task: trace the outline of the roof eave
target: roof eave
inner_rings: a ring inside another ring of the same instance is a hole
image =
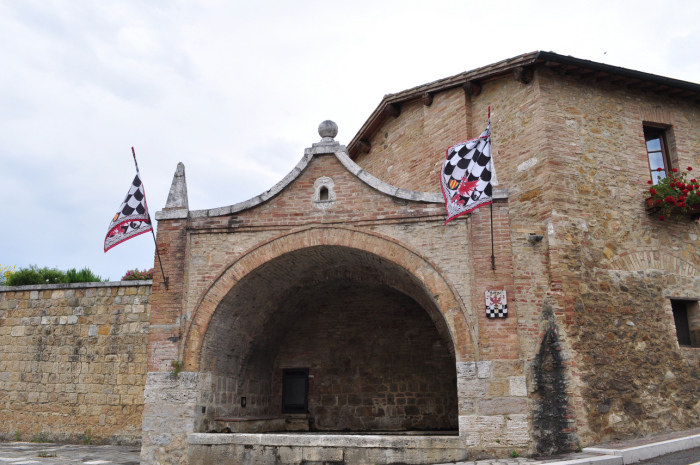
[[[629,69],[558,54],[551,52],[537,51],[515,57],[490,65],[442,79],[397,93],[386,95],[347,146],[349,153],[353,159],[358,155],[360,141],[368,141],[376,132],[387,118],[387,107],[420,98],[426,93],[436,93],[462,86],[469,81],[483,82],[500,77],[509,73],[515,68],[530,66],[543,63],[555,63],[565,66],[589,70],[610,75],[620,76],[629,80],[652,83],[658,85],[682,90],[700,95],[700,84],[693,83]]]

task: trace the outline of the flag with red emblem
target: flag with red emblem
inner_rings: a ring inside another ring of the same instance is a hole
[[[144,187],[138,169],[138,165],[136,165],[137,173],[127,194],[125,199],[110,223],[107,234],[105,238],[104,247],[105,252],[111,248],[127,240],[152,230],[153,229],[147,205]]]
[[[489,120],[486,130],[477,138],[451,146],[447,150],[446,159],[442,165],[441,176],[441,185],[446,207],[447,215],[446,223],[477,208],[492,203],[492,186],[497,184],[495,177],[491,150],[490,107],[489,109]]]

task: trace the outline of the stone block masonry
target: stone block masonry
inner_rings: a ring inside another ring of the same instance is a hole
[[[141,439],[141,422],[147,361],[146,353],[149,324],[151,281],[119,282],[0,287],[0,437],[9,440],[18,437],[25,441],[41,437],[51,440],[113,444],[139,444]]]

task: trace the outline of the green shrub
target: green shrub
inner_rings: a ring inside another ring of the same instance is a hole
[[[102,279],[99,275],[95,275],[87,266],[79,271],[74,268],[70,269],[66,271],[67,282],[72,283],[101,282],[106,281]]]
[[[82,436],[82,443],[86,445],[88,445],[92,444],[92,440],[93,440],[92,436],[92,432],[91,428],[88,428],[84,433]]]
[[[17,286],[39,284],[49,284],[66,283],[66,278],[65,273],[55,268],[51,269],[47,267],[39,268],[35,265],[30,265],[30,268],[21,268],[13,273],[7,278],[6,285],[11,286]]]
[[[86,267],[79,271],[74,268],[64,272],[55,268],[39,268],[35,265],[31,265],[27,268],[21,268],[8,276],[5,281],[5,285],[10,286],[17,286],[42,284],[76,283],[89,282],[99,282],[103,281],[99,276],[95,275]]]

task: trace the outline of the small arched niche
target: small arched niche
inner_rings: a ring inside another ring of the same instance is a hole
[[[334,181],[329,177],[324,176],[317,179],[314,184],[313,204],[318,208],[324,209],[334,204],[336,200],[336,195],[334,191]]]

